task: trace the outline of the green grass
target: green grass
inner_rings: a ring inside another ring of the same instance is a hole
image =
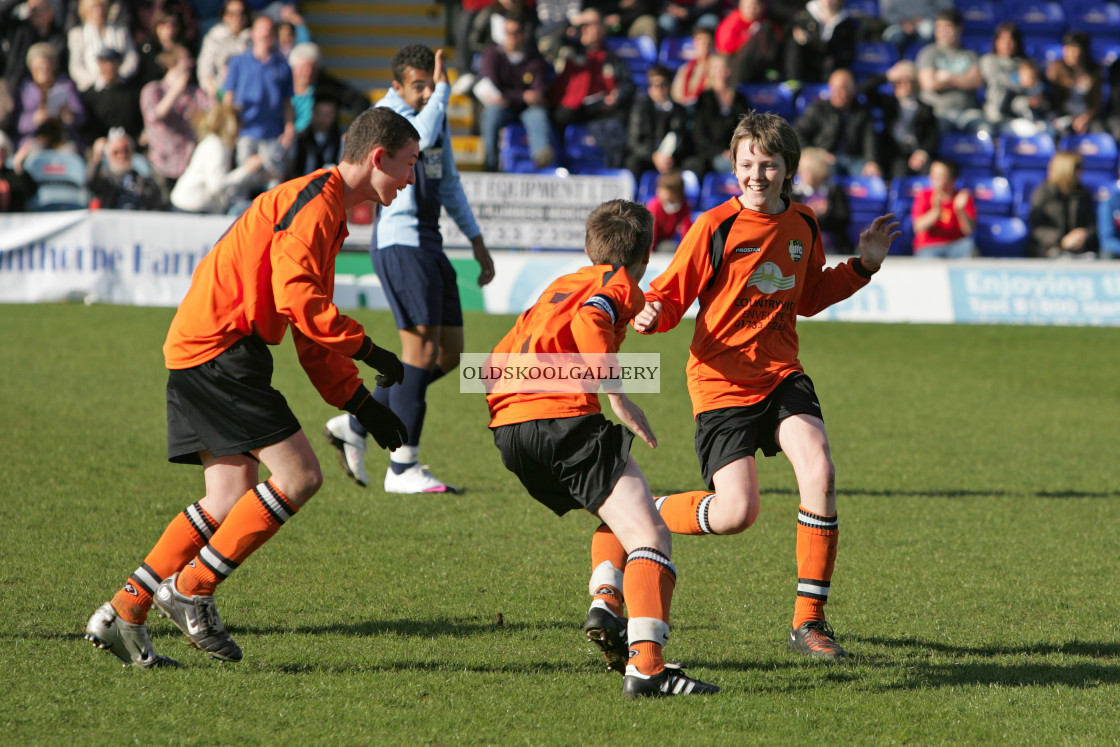
[[[166,463],[161,347],[171,310],[51,305],[0,307],[0,672],[0,741],[6,744],[186,743],[191,744],[497,744],[1092,743],[1117,741],[1120,653],[1114,582],[1120,575],[1120,486],[1117,454],[1120,329],[801,324],[803,359],[822,399],[838,471],[842,536],[829,614],[852,659],[834,666],[804,661],[784,651],[795,586],[796,485],[783,457],[760,461],[763,510],[755,527],[735,538],[677,538],[673,552],[680,572],[668,655],[725,690],[716,697],[633,703],[620,698],[618,676],[601,671],[597,654],[580,641],[593,519],[581,513],[559,519],[526,497],[491,445],[484,403],[447,380],[432,389],[422,456],[439,475],[470,487],[463,497],[392,496],[345,481],[319,431],[332,410],[317,397],[287,342],[276,351],[278,384],[307,428],[328,477],[320,494],[218,592],[223,618],[246,652],[239,665],[218,665],[190,649],[169,622],[152,617],[156,649],[183,662],[180,670],[147,672],[123,668],[81,639],[85,620],[134,570],[171,516],[202,495],[200,470]],[[656,453],[639,444],[634,452],[656,493],[700,486],[683,372],[688,331],[651,338],[631,335],[624,352],[662,352],[663,394],[637,396],[662,441]],[[467,316],[468,352],[483,352],[506,331],[510,317]],[[358,312],[376,340],[395,340],[385,313]],[[379,476],[386,462],[374,454],[370,472]]]

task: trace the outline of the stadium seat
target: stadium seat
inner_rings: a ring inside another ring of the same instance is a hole
[[[872,76],[883,75],[900,58],[897,48],[892,44],[880,41],[872,41],[870,42],[857,42],[855,50],[855,57],[850,69],[857,80],[862,80]]]
[[[1008,15],[1007,20],[1014,21],[1024,36],[1036,34],[1055,34],[1059,39],[1067,26],[1066,16],[1061,4],[1052,0],[1020,0],[1006,3],[1005,10]]]
[[[1071,134],[1063,136],[1058,144],[1059,150],[1068,151],[1076,151],[1082,156],[1083,166],[1086,171],[1104,171],[1115,177],[1117,171],[1118,157],[1118,149],[1116,141],[1110,133],[1099,133]]]
[[[1093,36],[1090,41],[1090,56],[1101,66],[1106,79],[1108,69],[1120,56],[1120,39],[1116,39],[1120,34],[1120,29],[1105,36]]]
[[[615,54],[626,63],[632,75],[635,85],[644,87],[646,83],[646,78],[649,68],[658,62],[658,50],[656,42],[648,36],[628,37],[611,36],[604,41],[607,49]]]
[[[694,53],[692,36],[683,37],[667,37],[663,39],[659,47],[657,60],[659,64],[671,69],[675,70],[691,59]]]
[[[694,171],[685,169],[680,172],[684,183],[684,192],[685,198],[691,208],[697,209],[700,203],[701,181]],[[644,172],[638,182],[637,191],[635,201],[644,204],[654,196],[659,172],[651,169]]]
[[[888,194],[886,183],[880,176],[838,176],[833,179],[841,188],[848,199],[850,213],[873,213],[877,216],[887,212]]]
[[[1024,256],[1028,237],[1028,228],[1024,220],[1016,216],[994,216],[984,215],[978,217],[974,240],[982,257],[1004,257],[1015,258]]]
[[[1063,45],[1061,41],[1049,36],[1041,37],[1033,36],[1024,38],[1024,50],[1027,56],[1036,62],[1043,73],[1050,63],[1061,58]]]
[[[1062,4],[1065,11],[1067,22],[1070,28],[1083,30],[1088,32],[1091,38],[1103,35],[1115,38],[1120,32],[1120,7],[1114,3],[1101,0],[1065,0]]]
[[[913,244],[914,234],[912,217],[908,212],[904,215],[896,215],[896,219],[900,222],[900,230],[902,235],[892,243],[888,253],[891,255],[902,256],[909,256],[913,255]]]
[[[978,214],[985,215],[1011,215],[1014,205],[1014,196],[1010,183],[1006,178],[998,176],[977,176],[959,179],[959,186],[972,192]]]
[[[1005,176],[1013,171],[1032,170],[1046,170],[1052,157],[1056,152],[1056,143],[1051,135],[1044,133],[1028,136],[1017,136],[1006,133],[1000,137],[996,150],[996,165]]]
[[[28,204],[29,211],[52,211],[82,209],[88,207],[91,198],[85,187],[87,165],[83,157],[73,152],[54,150],[43,150],[28,156],[24,163],[25,172],[34,179],[39,187]]]
[[[704,178],[701,184],[699,199],[699,211],[705,211],[725,202],[729,197],[742,195],[735,175],[730,173],[709,172]]]
[[[849,15],[859,18],[878,18],[880,14],[880,10],[878,0],[847,0],[843,6]]]
[[[860,234],[869,227],[872,221],[879,217],[883,213],[877,212],[868,212],[854,211],[850,213],[848,225],[846,231],[847,237],[853,249],[858,246]]]
[[[1109,192],[1117,190],[1118,182],[1116,172],[1110,173],[1102,171],[1084,171],[1081,176],[1080,180],[1084,187],[1093,195],[1095,200],[1099,202],[1107,198]]]
[[[990,31],[984,32],[966,32],[962,34],[960,43],[963,48],[973,51],[979,56],[992,51],[992,36]],[[914,57],[911,57],[908,50],[904,57],[912,60],[916,59],[916,51]],[[920,52],[921,44],[918,48]]]
[[[995,145],[991,136],[987,132],[964,133],[947,133],[941,136],[937,151],[939,156],[957,165],[960,171],[960,176],[983,176],[992,174],[995,162]]]
[[[606,166],[606,154],[584,124],[576,123],[566,126],[564,134],[564,160],[567,167],[573,171],[577,171],[590,168],[600,168]]]
[[[523,125],[519,121],[508,125],[502,129],[499,139],[499,166],[502,172],[516,173],[520,165],[524,163],[532,164],[527,134]]]
[[[741,84],[736,87],[746,97],[751,108],[764,112],[770,112],[780,115],[788,120],[793,118],[795,113],[794,100],[794,92],[788,84],[783,83],[761,83]]]
[[[1005,11],[1001,3],[990,0],[958,0],[955,4],[963,19],[963,33],[978,35],[983,34],[990,38],[995,28],[1005,17]]]
[[[891,181],[890,188],[888,192],[888,210],[900,218],[904,215],[909,216],[911,212],[911,207],[917,192],[930,186],[930,180],[928,175],[913,175],[911,176],[897,177]]]
[[[829,88],[827,83],[803,83],[798,89],[796,93],[794,102],[795,110],[795,117],[799,117],[812,103],[818,100],[828,98],[829,92]]]
[[[1046,178],[1046,170],[1027,169],[1011,172],[1007,177],[1012,189],[1014,204],[1013,213],[1022,216],[1029,213],[1031,197],[1036,189]]]

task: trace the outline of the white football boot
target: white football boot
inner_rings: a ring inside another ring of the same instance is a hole
[[[366,438],[355,432],[351,425],[350,415],[344,413],[328,420],[324,433],[329,441],[338,451],[339,461],[347,475],[360,485],[364,487],[369,484],[369,479],[365,464],[365,457],[367,449]]]
[[[430,474],[426,465],[416,463],[400,474],[394,473],[391,466],[387,469],[384,482],[384,492],[403,494],[434,493],[448,493],[459,494],[461,489],[445,484]]]
[[[144,669],[179,666],[178,662],[155,653],[145,624],[131,624],[121,619],[108,601],[95,611],[87,623],[85,636],[96,648],[108,651],[118,658],[125,667],[131,665]]]

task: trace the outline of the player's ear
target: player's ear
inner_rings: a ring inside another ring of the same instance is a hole
[[[384,146],[376,146],[371,151],[369,156],[371,167],[375,170],[381,171],[383,159],[385,158],[385,150]]]

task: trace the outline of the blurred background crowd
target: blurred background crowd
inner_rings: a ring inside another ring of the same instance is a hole
[[[776,112],[792,121],[804,148],[793,196],[816,210],[829,252],[848,253],[872,217],[893,210],[905,225],[899,250],[922,257],[1011,256],[1105,257],[1120,254],[1117,142],[1120,128],[1120,5],[1104,0],[616,0],[461,0],[445,4],[453,94],[474,109],[472,128],[481,145],[480,169],[521,173],[629,174],[636,196],[656,214],[658,247],[671,251],[696,214],[738,193],[728,142],[739,116],[752,109]],[[235,214],[263,189],[337,161],[344,126],[381,93],[328,70],[299,5],[288,0],[0,0],[0,212],[55,209],[80,200],[91,207]]]

